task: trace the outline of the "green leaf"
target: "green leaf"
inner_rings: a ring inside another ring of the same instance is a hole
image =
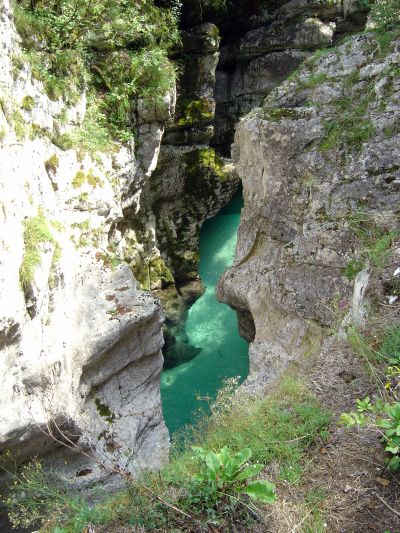
[[[400,457],[398,456],[394,456],[396,457],[391,458],[389,462],[388,463],[388,467],[392,470],[398,470],[400,465]]]
[[[271,504],[275,502],[277,498],[275,492],[275,485],[265,480],[259,480],[249,483],[244,489],[240,490],[255,500],[259,500]]]
[[[379,419],[375,422],[378,427],[390,429],[392,428],[392,421],[388,419]]]
[[[211,452],[208,452],[205,458],[205,462],[207,466],[212,472],[216,474],[216,472],[220,469],[222,464],[221,463],[219,456],[215,453],[210,451]]]
[[[393,454],[393,455],[397,454],[400,448],[398,447],[400,446],[391,446],[389,445],[385,447],[385,451],[386,451]]]
[[[250,448],[246,448],[234,454],[234,459],[238,467],[242,466],[243,464],[251,458],[252,454],[252,452]]]
[[[229,449],[227,446],[225,446],[220,450],[219,457],[220,455],[220,459],[223,465],[226,465],[230,458],[230,454]]]
[[[263,465],[261,464],[254,464],[249,466],[244,469],[237,475],[237,479],[240,480],[244,480],[248,478],[256,475],[261,472],[262,468],[263,470]]]

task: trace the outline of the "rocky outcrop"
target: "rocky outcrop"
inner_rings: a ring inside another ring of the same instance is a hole
[[[315,1],[286,1],[279,9],[267,2],[265,8],[258,15],[243,21],[242,27],[247,30],[236,38],[229,34],[221,49],[221,55],[216,74],[216,111],[215,132],[211,143],[223,153],[229,154],[237,120],[252,109],[259,106],[270,91],[281,83],[317,48],[323,48],[332,44],[339,34],[361,28],[365,21],[365,14],[360,3],[355,0]]]
[[[237,309],[242,329],[252,340],[250,351],[251,372],[247,384],[251,386],[266,385],[292,362],[302,358],[303,362],[320,348],[324,335],[337,327],[346,314],[353,320],[362,321],[369,267],[377,266],[391,246],[395,246],[399,227],[400,139],[399,118],[400,80],[397,66],[400,58],[400,40],[383,45],[371,34],[362,34],[337,47],[308,59],[298,72],[269,95],[263,107],[253,111],[238,124],[233,151],[234,162],[243,183],[245,205],[242,215],[234,266],[225,273],[218,287],[218,298]],[[384,279],[376,279],[370,286],[382,301],[389,286]]]
[[[85,483],[108,475],[104,465],[113,465],[134,473],[144,467],[157,468],[167,459],[168,435],[161,413],[159,378],[163,362],[161,351],[163,314],[157,299],[139,290],[130,270],[122,261],[124,240],[120,230],[126,206],[133,212],[139,211],[140,193],[156,164],[165,121],[173,111],[174,95],[149,110],[142,102],[138,104],[140,148],[134,156],[134,146],[114,145],[108,153],[98,153],[92,158],[73,149],[61,150],[57,141],[63,133],[81,125],[87,109],[84,93],[77,105],[69,106],[60,99],[51,101],[40,82],[33,78],[30,65],[21,59],[17,70],[11,59],[20,55],[8,0],[0,3],[0,190],[1,248],[0,258],[0,375],[1,389],[0,440],[1,450],[10,449],[19,461],[38,454],[45,456],[45,462],[65,475],[68,480]],[[61,441],[77,443],[88,455],[73,454],[48,435],[50,430]]]
[[[183,33],[183,67],[175,116],[168,125],[163,138],[158,167],[152,174],[141,193],[139,214],[126,210],[126,218],[131,220],[125,231],[127,258],[142,286],[153,290],[163,288],[175,283],[179,286],[198,279],[198,242],[200,228],[205,219],[214,215],[229,201],[240,183],[231,165],[208,146],[213,133],[213,122],[215,111],[214,89],[215,81],[215,71],[219,56],[219,35],[217,27],[209,23],[204,23]]]
[[[124,239],[124,256],[142,287],[159,292],[167,316],[166,349],[174,342],[174,331],[181,328],[188,307],[204,290],[198,275],[200,229],[204,221],[218,213],[230,200],[239,186],[239,179],[230,161],[222,158],[209,144],[214,132],[215,101],[214,97],[215,71],[219,57],[219,33],[216,25],[204,23],[182,33],[183,46],[182,59],[183,66],[175,115],[168,123],[163,138],[157,167],[140,190],[140,206],[138,210],[128,207],[124,209],[124,219],[119,227]]]

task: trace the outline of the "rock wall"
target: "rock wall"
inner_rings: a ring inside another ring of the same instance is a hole
[[[247,385],[257,387],[267,385],[292,362],[301,359],[303,365],[314,352],[319,351],[325,335],[336,329],[346,315],[353,321],[361,321],[369,271],[379,262],[374,243],[386,250],[395,245],[399,229],[400,171],[400,131],[399,126],[400,82],[399,75],[400,43],[398,39],[385,46],[371,34],[361,34],[335,48],[308,59],[295,75],[271,92],[262,107],[254,110],[238,123],[233,150],[233,159],[243,184],[245,205],[242,215],[234,266],[224,274],[218,288],[218,298],[237,309],[242,330],[252,342],[250,349],[251,370]],[[375,299],[387,305],[398,298],[388,299],[395,285],[394,270],[376,269],[375,280],[369,287],[371,303]]]
[[[265,7],[256,15],[236,22],[237,30],[232,36],[232,29],[228,25],[226,38],[221,48],[220,59],[216,73],[216,111],[215,130],[212,144],[222,153],[229,155],[237,121],[252,109],[259,106],[270,91],[284,81],[315,49],[329,46],[341,35],[363,27],[366,15],[360,3],[356,0],[344,1],[340,0],[328,1],[293,0],[286,2],[267,2]]]
[[[204,23],[182,33],[183,49],[179,60],[183,63],[178,92],[177,109],[174,117],[168,124],[162,142],[158,166],[147,182],[141,194],[141,202],[138,214],[126,210],[126,219],[132,218],[125,234],[127,240],[131,245],[131,255],[127,257],[137,277],[144,287],[151,289],[165,288],[175,283],[178,287],[197,280],[199,232],[204,220],[216,214],[231,198],[240,183],[229,161],[224,161],[209,145],[214,129],[215,102],[214,97],[215,71],[219,56],[219,35],[217,27],[209,23]],[[146,245],[137,247],[135,241]]]
[[[72,481],[86,483],[109,475],[98,463],[113,464],[134,473],[143,467],[158,468],[167,458],[168,434],[162,418],[159,383],[163,360],[161,352],[163,315],[159,301],[150,294],[140,291],[130,269],[123,261],[124,240],[119,228],[124,219],[124,209],[138,212],[141,191],[156,165],[165,121],[173,112],[174,94],[150,111],[140,101],[138,105],[140,147],[135,157],[134,146],[115,145],[109,153],[99,154],[94,158],[71,149],[62,150],[52,142],[55,137],[82,123],[86,108],[85,93],[76,106],[68,107],[61,99],[54,101],[47,96],[40,82],[33,78],[29,64],[25,63],[16,71],[13,60],[20,52],[8,0],[0,2],[0,206],[1,232],[0,251],[0,380],[2,393],[0,401],[0,450],[9,449],[21,461],[38,453],[45,456],[45,461]],[[98,460],[71,453],[48,435],[49,427],[60,440],[70,439]]]

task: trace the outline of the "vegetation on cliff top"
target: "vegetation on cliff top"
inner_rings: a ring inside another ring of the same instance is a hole
[[[87,87],[91,88],[100,112],[106,117],[106,126],[114,136],[125,142],[132,137],[131,119],[135,101],[141,97],[149,100],[162,98],[175,84],[175,68],[168,58],[168,54],[179,42],[178,20],[180,3],[174,2],[167,8],[157,7],[152,0],[32,0],[21,0],[14,3],[14,19],[21,38],[24,52],[22,56],[14,59],[16,75],[26,59],[31,63],[33,75],[42,81],[50,98],[57,99],[61,97],[71,103],[76,103]]]
[[[128,479],[126,489],[112,496],[104,495],[100,503],[92,504],[75,494],[63,483],[46,475],[37,462],[14,474],[15,483],[6,501],[14,524],[27,525],[45,521],[41,531],[48,533],[81,533],[89,526],[103,526],[102,531],[111,531],[119,527],[140,526],[142,531],[200,531],[212,528],[231,531],[240,526],[249,530],[268,523],[269,506],[276,498],[272,479],[278,486],[278,493],[285,484],[296,485],[301,480],[306,463],[305,454],[309,447],[327,437],[328,414],[299,380],[287,377],[269,398],[263,399],[235,394],[236,380],[228,381],[211,407],[212,416],[200,418],[198,424],[182,433],[175,444],[171,461],[159,474],[147,474],[137,482]],[[319,507],[309,504],[305,493],[303,503],[305,511],[304,522],[313,532],[314,522],[319,519]]]

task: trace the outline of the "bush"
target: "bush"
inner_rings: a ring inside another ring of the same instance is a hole
[[[191,447],[200,461],[197,471],[192,477],[189,500],[193,505],[201,510],[206,510],[209,514],[217,508],[217,504],[224,498],[237,500],[240,493],[247,494],[250,498],[268,503],[276,502],[275,486],[266,480],[247,482],[248,479],[260,473],[263,468],[262,464],[248,464],[252,451],[248,447],[233,454],[226,445],[218,453],[198,447]]]
[[[379,430],[381,435],[381,439],[390,457],[387,462],[388,466],[391,470],[398,470],[400,467],[400,402],[385,403],[378,399],[375,403],[371,403],[370,398],[366,397],[364,400],[358,399],[356,402],[357,412],[343,413],[341,416],[341,423],[347,427],[350,428],[356,425],[360,426],[364,426],[368,423]]]

